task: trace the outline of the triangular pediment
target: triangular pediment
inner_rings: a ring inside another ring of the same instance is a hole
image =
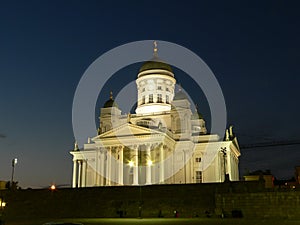
[[[159,134],[163,134],[162,132],[152,129],[128,123],[127,123],[101,134],[97,136],[92,139],[94,141],[96,141],[100,139],[112,138],[119,137],[117,138],[123,137],[138,136],[142,136]]]

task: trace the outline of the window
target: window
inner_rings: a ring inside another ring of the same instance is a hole
[[[202,183],[202,172],[200,171],[196,171],[196,183]]]
[[[145,96],[142,96],[142,103],[140,104],[145,104]]]
[[[198,158],[195,158],[195,162],[200,163],[201,162],[201,158],[200,157],[196,157]]]
[[[166,102],[167,104],[170,103],[169,98],[168,94],[167,96],[166,94]]]
[[[162,94],[157,94],[157,103],[162,103]]]
[[[167,87],[166,86],[166,91],[169,92],[169,88]]]
[[[153,103],[153,94],[150,94],[149,97],[149,103]]]
[[[142,92],[145,92],[145,88],[142,88]]]
[[[162,86],[158,86],[158,90],[162,90]]]

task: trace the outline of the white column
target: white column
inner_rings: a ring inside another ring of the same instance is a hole
[[[83,160],[82,163],[82,174],[81,187],[86,187],[86,176],[87,164],[86,160]]]
[[[123,152],[124,146],[120,146],[119,153],[119,175],[118,173],[119,181],[119,185],[123,185]]]
[[[150,145],[146,145],[146,157],[147,155],[146,161],[147,165],[146,163],[146,184],[152,184],[151,179],[151,166],[152,166],[149,162],[151,159],[150,151],[151,149],[151,145],[149,144]]]
[[[186,150],[183,150],[183,164],[184,178],[184,182],[186,185],[187,181],[187,171],[186,156]]]
[[[76,183],[77,179],[77,160],[74,160],[73,163],[73,174],[72,187],[75,188],[76,188],[76,185],[77,181]]]
[[[98,180],[99,178],[98,172],[99,170],[99,163],[100,159],[99,161],[100,155],[99,157],[100,152],[99,148],[97,151],[96,149],[95,156],[95,169],[93,177],[94,175],[94,186],[98,186],[99,182]]]
[[[109,186],[111,185],[111,148],[110,146],[107,150],[107,158],[106,167],[107,165],[106,170],[106,185]]]
[[[240,159],[236,158],[235,168],[236,172],[236,180],[239,181],[239,173],[238,166],[239,160]]]
[[[172,174],[172,184],[175,184],[175,179],[174,166],[175,158],[174,160],[175,154],[172,154],[171,157],[171,162],[172,166],[171,164]]]
[[[134,157],[132,158],[134,158],[133,162],[134,160],[133,173],[133,185],[137,185],[139,184],[138,179],[138,167],[139,169],[138,160],[138,146],[134,146]]]
[[[103,151],[103,148],[100,152],[100,186],[105,186],[105,176],[106,178],[105,169],[105,151]]]
[[[78,187],[81,187],[82,173],[82,164],[81,160],[76,161],[78,162],[78,179],[77,184],[78,182]]]
[[[229,176],[230,179],[231,177],[231,152],[227,150],[226,165],[226,174],[230,175]]]
[[[160,176],[160,183],[164,183],[164,150],[163,145],[161,145],[160,150],[160,172],[159,170],[160,174],[159,172]]]

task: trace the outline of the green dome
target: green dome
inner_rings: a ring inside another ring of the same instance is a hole
[[[118,109],[118,106],[116,102],[112,99],[108,99],[110,100],[106,101],[103,107],[104,108],[117,107]]]
[[[159,69],[166,70],[173,73],[171,66],[164,62],[163,62],[157,58],[153,58],[153,59],[144,63],[140,69],[139,72],[142,72],[148,70],[155,69]]]
[[[188,99],[188,98],[184,92],[180,90],[180,91],[175,94],[173,101],[176,100],[181,100]]]
[[[110,95],[110,99],[106,101],[103,107],[104,108],[117,107],[118,109],[118,107],[117,103],[113,100],[113,94],[111,90]]]

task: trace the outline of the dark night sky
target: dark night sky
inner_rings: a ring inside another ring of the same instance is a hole
[[[0,8],[0,180],[9,180],[11,175],[11,160],[18,156],[15,177],[22,187],[44,187],[54,182],[58,184],[71,184],[72,162],[69,150],[73,148],[74,137],[72,130],[72,105],[74,93],[81,77],[90,64],[105,52],[122,44],[140,40],[163,40],[176,43],[190,49],[201,57],[215,74],[222,88],[226,102],[228,115],[228,124],[233,124],[241,145],[266,141],[291,140],[300,140],[299,116],[300,52],[300,4],[296,1],[210,1],[206,3],[199,1],[184,1],[180,3],[173,1],[136,1],[104,3],[100,1],[50,1],[0,1]],[[244,170],[270,169],[277,178],[288,178],[293,176],[293,167],[300,164],[299,145],[241,150],[240,170],[242,174]],[[117,92],[121,86],[135,79],[138,65],[120,71],[109,81],[100,93],[99,108],[108,98],[108,93],[111,89]],[[179,73],[176,77],[185,89],[194,90],[189,93],[206,118],[210,117],[206,100],[202,98],[192,82]],[[99,116],[96,108],[95,117]]]

